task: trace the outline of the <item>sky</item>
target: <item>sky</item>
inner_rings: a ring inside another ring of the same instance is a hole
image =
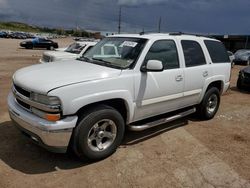
[[[117,32],[118,26],[119,7],[122,7],[121,16],[121,32],[137,33],[143,31],[157,32],[159,20],[161,17],[161,32],[172,32],[176,31],[209,34],[250,34],[250,0],[0,0],[0,21],[14,21],[23,22],[34,25],[61,28],[74,28],[78,27],[83,29],[95,31],[102,31]]]

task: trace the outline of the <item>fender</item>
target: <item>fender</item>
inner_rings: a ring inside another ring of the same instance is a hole
[[[222,82],[222,87],[221,85],[222,90],[223,90],[225,83],[225,75],[216,75],[211,77],[210,77],[207,79],[206,80],[200,96],[199,103],[201,102],[209,85],[214,82],[218,81]]]
[[[71,112],[75,113],[81,108],[87,105],[92,104],[98,102],[114,99],[123,99],[127,108],[127,112],[128,118],[126,119],[130,122],[133,118],[134,114],[134,104],[132,98],[132,97],[129,92],[130,91],[122,90],[117,90],[115,91],[109,91],[98,93],[93,94],[91,95],[87,95],[77,98],[70,102],[70,106],[67,110]]]

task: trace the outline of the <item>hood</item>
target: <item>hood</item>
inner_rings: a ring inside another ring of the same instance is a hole
[[[33,65],[19,70],[14,74],[13,79],[14,83],[19,86],[31,91],[36,92],[43,94],[48,93],[52,89],[60,87],[77,83],[90,81],[102,79],[119,76],[122,70],[107,67],[103,66],[75,60],[69,61],[64,61],[46,64]]]
[[[250,74],[250,66],[246,67],[243,69],[242,70],[243,72],[248,73]]]
[[[54,58],[52,59],[59,59],[64,58],[71,59],[79,57],[77,56],[78,54],[71,53],[63,51],[47,51],[43,53],[45,54],[43,55],[49,56]]]

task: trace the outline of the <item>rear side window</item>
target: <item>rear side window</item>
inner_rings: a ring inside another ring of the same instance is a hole
[[[224,46],[221,42],[215,41],[205,40],[204,42],[207,48],[213,63],[223,63],[227,62],[226,63],[230,62],[228,54]]]
[[[181,41],[181,42],[184,54],[186,67],[190,67],[202,65],[206,64],[206,62],[204,54],[200,45],[198,42],[189,40],[185,40]]]

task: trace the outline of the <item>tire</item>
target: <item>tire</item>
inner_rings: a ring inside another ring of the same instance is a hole
[[[239,75],[237,82],[237,88],[240,90],[244,89],[243,88],[242,84],[242,80],[240,76]]]
[[[52,46],[50,46],[46,49],[50,50],[54,50],[54,47]]]
[[[220,94],[218,89],[214,87],[211,87],[211,88],[207,90],[203,98],[202,102],[198,105],[197,110],[199,117],[204,120],[209,120],[213,118],[217,112],[220,104]]]
[[[30,44],[25,48],[28,49],[33,49],[33,45],[31,44]]]
[[[250,61],[249,59],[246,63],[247,67],[248,66],[250,65]]]
[[[118,111],[111,107],[103,105],[95,107],[91,110],[81,118],[78,122],[77,126],[73,131],[71,147],[75,154],[81,159],[87,159],[93,161],[101,160],[113,154],[121,143],[123,139],[124,135],[125,127],[124,119]]]

